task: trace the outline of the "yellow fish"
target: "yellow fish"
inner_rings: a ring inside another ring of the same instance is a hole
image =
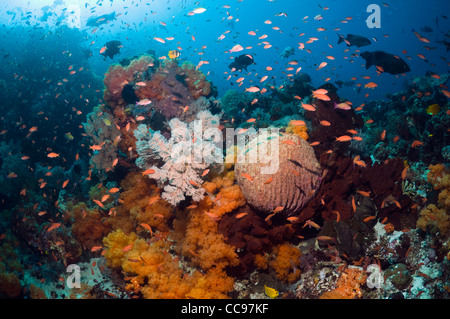
[[[174,59],[179,57],[181,55],[180,51],[176,50],[172,50],[168,52],[168,55],[170,59]]]
[[[65,133],[65,137],[68,139],[66,140],[70,140],[69,141],[74,139],[73,135],[69,132],[67,133]]]
[[[433,104],[429,106],[428,107],[426,111],[428,112],[426,113],[433,116],[440,112],[440,106],[437,104]]]
[[[105,118],[103,118],[103,121],[105,125],[110,126],[111,126],[111,121],[109,119]]]
[[[264,284],[265,293],[269,298],[274,299],[279,296],[279,292],[276,289],[269,287],[265,285]]]

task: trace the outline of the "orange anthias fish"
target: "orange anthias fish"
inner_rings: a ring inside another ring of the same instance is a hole
[[[59,156],[59,154],[52,152],[48,154],[47,157],[52,158],[60,157]]]

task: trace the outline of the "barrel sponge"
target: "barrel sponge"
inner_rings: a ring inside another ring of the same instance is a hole
[[[316,158],[312,147],[302,138],[294,134],[266,133],[264,131],[257,134],[238,154],[237,162],[235,166],[235,173],[237,181],[248,203],[258,210],[268,213],[272,212],[276,207],[278,212],[282,206],[282,212],[288,215],[299,211],[314,195],[320,186],[321,176],[320,165]],[[257,160],[251,160],[251,153],[256,150],[258,155]],[[264,154],[267,154],[266,160],[262,159]],[[267,168],[271,173],[262,171]]]

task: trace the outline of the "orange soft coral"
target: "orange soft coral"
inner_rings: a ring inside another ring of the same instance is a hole
[[[450,210],[450,170],[442,164],[428,166],[430,170],[427,176],[428,182],[432,184],[435,190],[440,190],[438,197],[437,205],[435,204],[430,204],[421,211],[419,219],[417,221],[417,226],[423,230],[435,233],[439,231],[442,236],[447,236],[450,232],[450,214],[448,213]]]
[[[121,204],[117,209],[117,213],[121,215],[129,215],[136,226],[142,223],[148,224],[155,230],[165,232],[169,230],[167,222],[171,217],[173,208],[169,203],[160,197],[160,191],[153,181],[139,172],[133,172],[128,174],[126,178],[122,181],[121,185],[124,190],[120,196]]]
[[[94,246],[100,245],[104,236],[110,232],[111,228],[107,219],[100,213],[98,209],[89,209],[85,203],[82,202],[75,205],[69,204],[68,208],[68,212],[66,215],[66,220],[70,217],[72,224],[72,233],[83,248],[89,250]]]
[[[195,266],[199,266],[204,269],[209,269],[214,266],[221,269],[231,265],[237,265],[238,259],[233,247],[225,243],[223,235],[219,233],[217,226],[217,221],[224,215],[245,204],[245,200],[238,186],[234,184],[234,171],[225,171],[222,175],[215,178],[210,182],[206,182],[202,185],[210,196],[205,197],[196,208],[190,210],[186,216],[186,212],[180,212],[179,217],[174,221],[174,225],[176,232],[175,237],[179,243],[178,248],[181,254],[189,257]]]
[[[274,248],[273,254],[270,255],[275,257],[269,258],[269,266],[274,269],[276,273],[278,278],[283,281],[291,283],[298,279],[300,275],[300,269],[298,268],[300,264],[301,251],[296,247],[288,243],[283,243]]]
[[[127,289],[135,293],[140,291],[145,298],[162,298],[166,299],[183,298],[225,298],[233,288],[234,281],[221,270],[217,268],[213,268],[203,274],[195,270],[192,274],[186,273],[180,268],[178,260],[168,253],[170,247],[170,243],[162,240],[155,240],[150,243],[138,237],[133,233],[127,235],[120,230],[109,234],[105,239],[105,245],[107,249],[105,255],[108,265],[112,267],[120,268],[129,275]]]
[[[334,290],[323,293],[320,297],[320,299],[354,299],[362,297],[361,285],[363,285],[366,281],[367,276],[363,269],[359,267],[349,267],[342,272],[336,284],[336,288]]]
[[[293,125],[292,122],[294,121],[290,121],[288,126],[286,128],[286,133],[291,133],[297,135],[305,140],[306,140],[309,138],[307,126],[305,125]]]

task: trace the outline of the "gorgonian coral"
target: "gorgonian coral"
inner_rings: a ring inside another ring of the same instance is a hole
[[[195,201],[200,201],[204,196],[204,189],[200,186],[203,182],[201,175],[205,170],[217,163],[222,163],[223,159],[222,150],[215,144],[222,140],[218,130],[220,117],[212,114],[208,111],[203,111],[197,114],[197,120],[187,124],[174,117],[170,122],[171,136],[169,140],[159,132],[150,132],[149,128],[143,124],[139,125],[134,134],[137,139],[136,146],[139,157],[136,161],[137,166],[147,172],[149,177],[156,180],[161,188],[164,187],[162,198],[175,205],[189,196]],[[158,161],[162,161],[162,165],[158,165]]]

